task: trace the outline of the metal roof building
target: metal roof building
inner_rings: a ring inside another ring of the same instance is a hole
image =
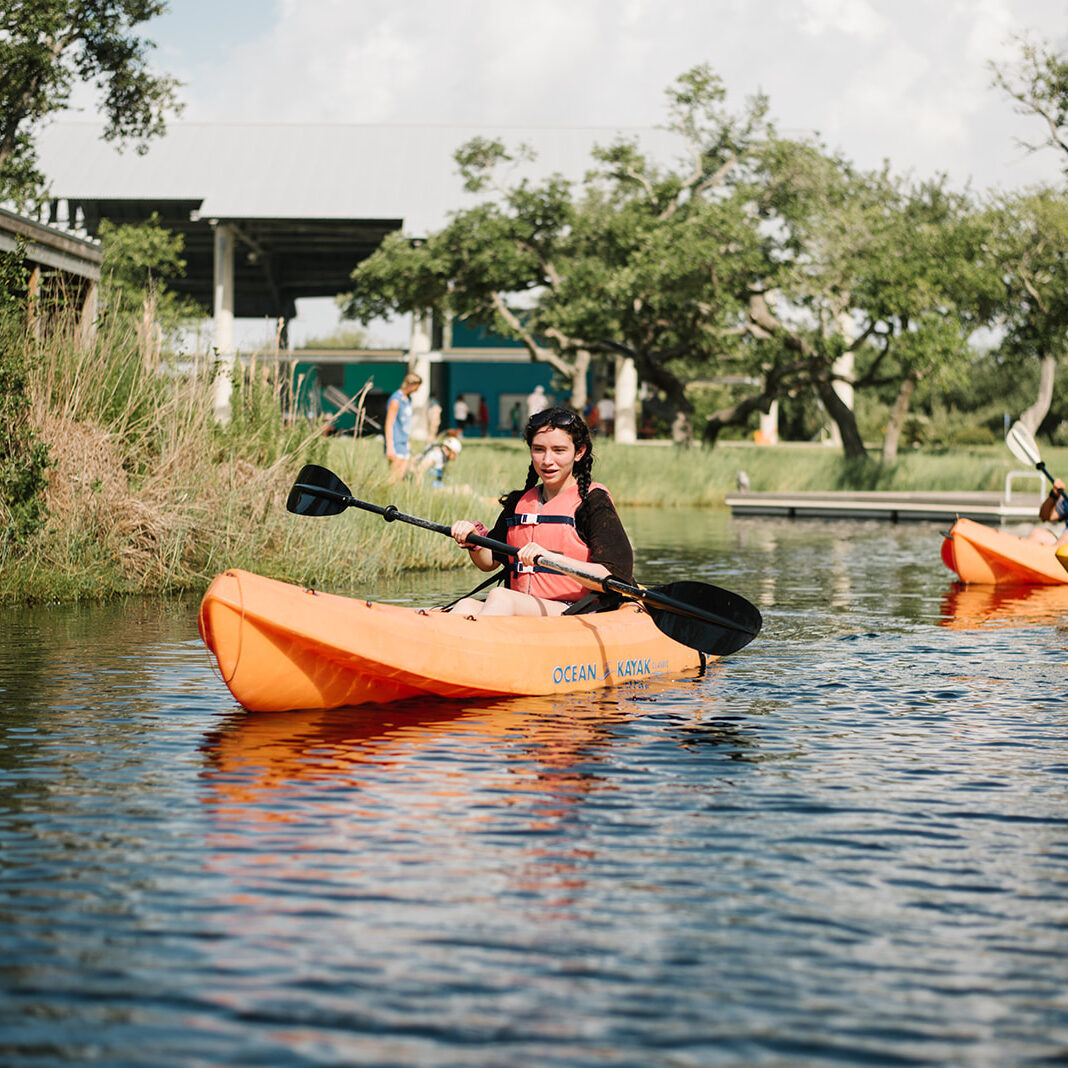
[[[102,217],[118,222],[141,222],[157,212],[164,226],[184,236],[187,275],[171,287],[197,300],[215,319],[216,348],[232,353],[232,318],[293,318],[298,298],[332,296],[347,289],[352,270],[377,247],[387,232],[400,230],[415,238],[442,227],[450,212],[479,202],[463,189],[452,154],[472,137],[499,138],[510,150],[529,144],[537,160],[521,165],[519,173],[536,177],[557,173],[578,180],[590,166],[592,146],[628,136],[662,157],[678,145],[671,135],[654,129],[562,128],[509,128],[311,124],[215,124],[173,123],[143,156],[101,140],[101,127],[88,123],[57,123],[43,130],[37,145],[42,170],[50,180],[53,200],[50,220],[96,233]]]
[[[28,291],[30,311],[39,329],[56,312],[67,306],[79,309],[83,335],[88,336],[92,331],[96,312],[97,286],[100,277],[102,253],[97,243],[0,208],[0,252],[13,252],[21,247],[24,266],[28,272]]]
[[[591,149],[627,138],[664,163],[681,154],[678,137],[653,128],[554,128],[292,124],[173,123],[143,156],[104,141],[96,123],[55,123],[36,140],[40,166],[51,182],[50,220],[95,235],[102,219],[134,223],[158,214],[164,227],[183,236],[186,277],[169,282],[169,287],[194,299],[214,318],[214,349],[224,359],[235,354],[235,319],[271,319],[279,324],[280,349],[289,350],[285,327],[296,314],[297,299],[333,297],[349,288],[352,270],[393,230],[417,238],[442,228],[451,212],[473,206],[486,197],[464,193],[454,158],[455,150],[476,137],[500,140],[510,152],[527,146],[535,158],[518,164],[510,177],[544,178],[556,173],[577,182],[592,167]],[[418,422],[422,422],[430,390],[443,401],[463,394],[471,405],[488,397],[497,432],[508,433],[509,412],[536,385],[552,381],[548,364],[532,362],[516,345],[485,344],[462,350],[445,338],[436,350],[428,323],[412,315],[408,347],[390,352],[354,351],[313,358],[318,388],[343,388],[351,397],[369,374],[376,374],[376,392],[392,390],[407,364],[425,379],[416,400]],[[229,404],[228,380],[220,379],[217,402],[221,414]]]

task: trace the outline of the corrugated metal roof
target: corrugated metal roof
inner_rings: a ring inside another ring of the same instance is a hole
[[[201,200],[200,217],[227,219],[277,218],[294,219],[404,219],[404,230],[414,237],[440,228],[451,211],[474,205],[479,199],[463,192],[453,155],[457,148],[474,137],[498,138],[511,149],[528,143],[538,158],[519,173],[543,176],[556,173],[578,180],[591,165],[590,151],[595,144],[609,144],[620,136],[637,137],[644,148],[665,161],[678,153],[678,139],[662,130],[650,128],[555,128],[306,124],[212,124],[175,122],[141,157],[130,148],[122,152],[101,139],[101,126],[91,123],[56,123],[46,128],[36,141],[41,167],[51,182],[53,196],[63,199]]]

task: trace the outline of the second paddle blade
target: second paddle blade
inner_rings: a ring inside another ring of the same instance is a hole
[[[340,514],[348,507],[349,489],[339,478],[327,469],[317,465],[309,464],[301,469],[287,499],[286,506],[287,510],[300,515],[323,516]]]
[[[731,627],[658,608],[655,604],[646,603],[646,607],[660,630],[677,641],[710,655],[723,656],[740,650],[756,637],[762,626],[762,615],[754,605],[739,594],[705,583],[690,581],[681,581],[654,588],[653,592],[721,617],[735,625]]]
[[[1018,421],[1013,424],[1006,437],[1006,443],[1009,449],[1017,459],[1036,467],[1042,462],[1036,440],[1028,428],[1022,422]]]

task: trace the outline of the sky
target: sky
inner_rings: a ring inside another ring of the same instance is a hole
[[[1018,115],[1004,93],[993,88],[990,64],[1012,65],[1023,34],[1068,55],[1068,0],[536,0],[169,0],[168,12],[140,28],[157,45],[151,65],[183,81],[184,121],[309,122],[518,126],[654,126],[667,121],[665,90],[685,71],[704,62],[723,79],[731,110],[739,110],[754,92],[769,97],[771,118],[782,133],[814,134],[863,169],[889,162],[893,172],[920,180],[944,173],[958,188],[970,182],[978,190],[1063,182],[1062,156],[1050,149],[1030,153],[1018,143],[1044,137],[1039,119]]]

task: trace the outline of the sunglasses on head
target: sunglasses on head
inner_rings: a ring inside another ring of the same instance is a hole
[[[550,425],[556,428],[565,428],[572,425],[577,421],[574,412],[549,409],[534,414],[530,419],[528,424],[531,430],[538,430]]]

